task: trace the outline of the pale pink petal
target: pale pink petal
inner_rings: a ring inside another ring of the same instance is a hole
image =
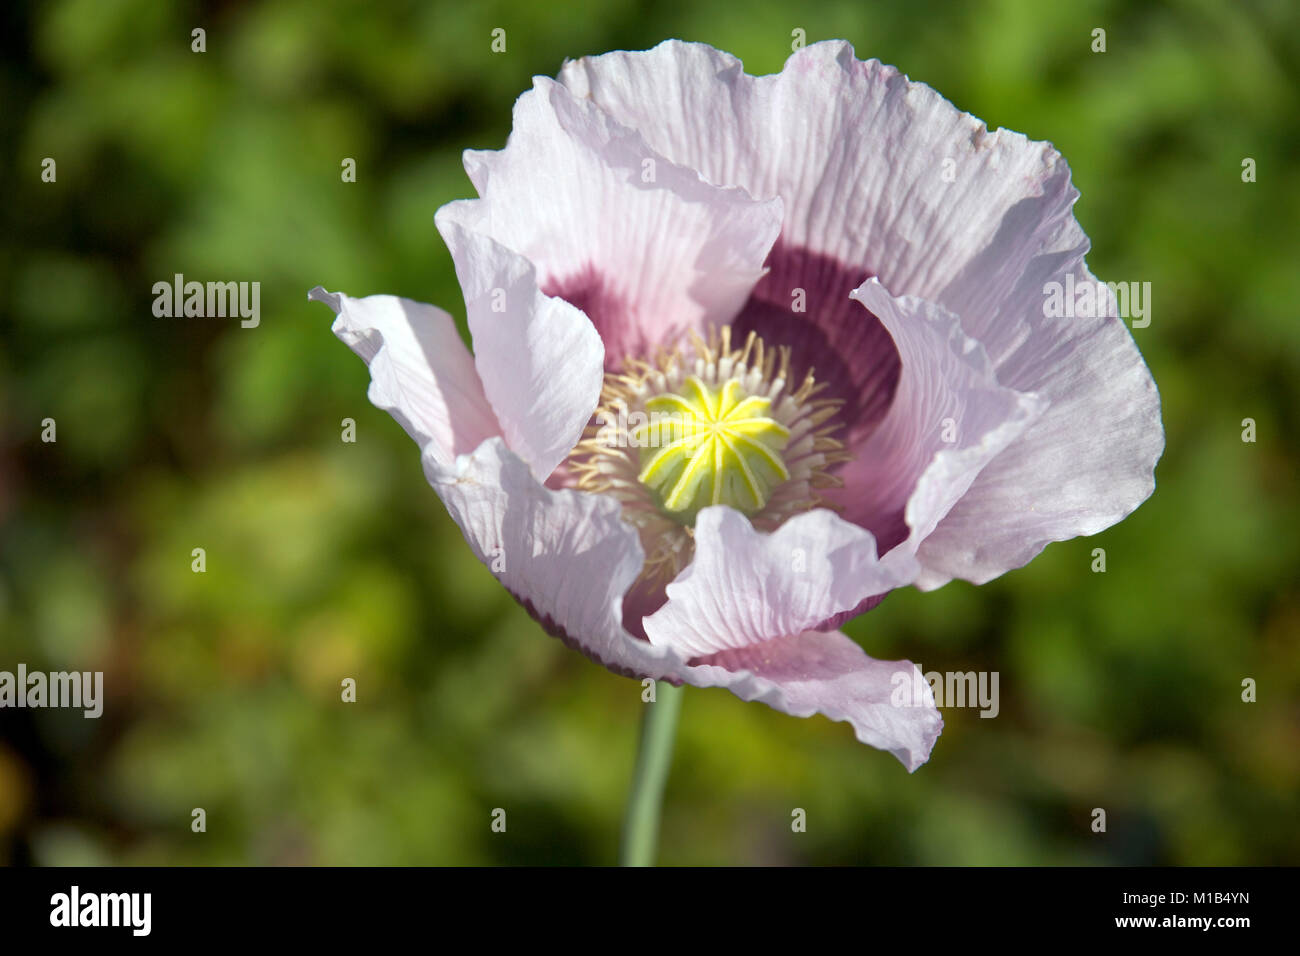
[[[703,45],[670,41],[644,53],[613,53],[566,64],[559,79],[578,95],[590,98],[674,160],[694,166],[713,183],[741,186],[756,197],[781,196],[787,206],[778,250],[793,258],[798,270],[768,263],[786,286],[814,286],[834,262],[833,274],[873,273],[893,294],[922,296],[958,315],[965,333],[983,344],[1001,386],[1037,395],[1050,406],[1033,427],[985,466],[964,496],[919,549],[927,569],[919,583],[932,588],[956,576],[982,582],[1033,558],[1048,542],[1100,531],[1132,511],[1154,489],[1153,469],[1164,445],[1155,386],[1127,330],[1113,317],[1051,321],[1042,316],[1045,282],[1091,278],[1082,262],[1088,243],[1071,211],[1076,197],[1068,166],[1052,146],[1003,129],[990,134],[982,121],[959,111],[936,92],[875,61],[859,62],[844,41],[815,44],[792,55],[780,75],[749,78],[735,58]],[[839,365],[832,336],[812,340],[818,366],[835,375]],[[791,288],[768,288],[764,282],[762,311],[783,304]],[[872,525],[885,546],[905,530]],[[860,391],[870,413],[887,390]],[[780,341],[779,330],[764,328],[767,338]],[[882,352],[864,348],[864,361]]]
[[[619,122],[639,131],[651,147],[721,186],[739,186],[757,198],[780,197],[786,204],[780,242],[787,248],[809,250],[880,278],[890,291],[935,299],[974,261],[1000,260],[1005,243],[1033,240],[1036,222],[1069,213],[1069,172],[1052,146],[1004,129],[990,133],[982,121],[958,110],[936,91],[875,60],[859,61],[847,41],[819,42],[793,53],[780,74],[750,77],[735,58],[702,44],[668,41],[647,52],[613,52],[564,64],[559,80],[578,96],[590,98]],[[1009,214],[1017,226],[1010,231],[1002,225]]]
[[[910,661],[881,661],[868,657],[856,643],[838,631],[809,631],[736,650],[720,651],[691,669],[689,680],[698,686],[723,685],[744,700],[757,700],[793,716],[805,717],[817,713],[851,724],[859,741],[894,754],[910,772],[926,761],[943,726],[931,689]]]
[[[603,377],[604,349],[598,334],[582,311],[562,300],[545,295],[538,288],[534,267],[527,259],[456,221],[455,203],[438,210],[437,223],[451,251],[465,300],[478,373],[510,448],[525,459],[538,479],[545,480],[574,447],[598,403]]]
[[[640,136],[548,79],[536,78],[535,87],[516,103],[513,131],[504,151],[467,153],[466,166],[482,198],[453,204],[439,215],[440,228],[449,220],[492,238],[533,262],[541,289],[580,306],[589,315],[605,341],[608,361],[616,366],[628,353],[642,356],[687,329],[725,323],[736,314],[762,272],[762,263],[780,228],[781,200],[756,201],[739,189],[721,189],[701,181],[696,171],[676,165],[648,147]]]
[[[757,532],[746,517],[731,508],[720,506],[702,509],[695,523],[695,560],[666,587],[668,602],[642,622],[651,644],[671,648],[686,659],[758,644],[818,627],[869,598],[910,582],[919,569],[911,554],[901,549],[879,560],[873,535],[823,508],[795,516],[770,533]]]
[[[732,325],[734,341],[742,341],[752,331],[765,341],[790,349],[790,366],[796,381],[811,369],[821,389],[818,397],[843,402],[838,418],[846,430],[854,435],[865,434],[881,420],[891,401],[900,373],[898,352],[887,330],[848,295],[870,277],[865,269],[848,267],[828,257],[776,243],[767,260],[768,273],[757,283],[750,298]]]
[[[865,438],[853,445],[854,459],[839,471],[845,487],[824,492],[827,498],[842,506],[844,516],[872,530],[886,551],[910,536],[913,551],[975,480],[980,471],[1044,411],[1043,399],[999,385],[980,345],[963,334],[958,318],[940,307],[914,297],[893,297],[873,278],[851,294],[877,318],[893,338],[902,366],[891,404],[880,423]]]
[[[618,674],[728,689],[745,700],[757,700],[801,718],[817,713],[851,723],[859,740],[894,754],[912,771],[927,758],[942,725],[928,688],[910,663],[873,661],[841,633],[803,632],[709,655],[688,664],[677,650],[633,638],[622,626],[621,597],[639,571],[643,559],[639,540],[610,498],[542,487],[520,459],[495,438],[447,467],[426,453],[425,471],[476,555],[548,632]],[[825,560],[838,565],[833,585],[839,604],[853,599],[844,581],[869,555],[857,552],[854,532],[821,518],[810,521],[780,541],[810,548],[809,565],[818,575]],[[790,597],[807,603],[814,617],[824,609],[813,592]],[[840,551],[827,559],[819,550],[839,541]],[[747,563],[753,540],[735,560]],[[878,587],[892,586],[893,581],[879,578]]]
[[[472,450],[489,437],[500,434],[498,423],[486,399],[470,353],[462,341],[449,314],[433,306],[384,294],[356,299],[341,293],[330,293],[318,286],[310,291],[309,298],[327,304],[336,314],[332,331],[368,364],[372,378],[367,397],[375,406],[390,413],[407,433],[439,462],[447,463]]]
[[[923,760],[939,729],[932,708],[913,708],[893,717],[882,708],[873,676],[887,666],[844,647],[828,654],[816,636],[794,648],[770,641],[766,660],[704,663],[692,668],[674,651],[633,637],[622,627],[622,597],[641,570],[643,555],[639,539],[611,498],[543,487],[523,460],[508,449],[499,435],[470,358],[448,314],[431,306],[383,295],[357,299],[315,288],[310,296],[336,310],[335,333],[367,362],[372,376],[370,401],[391,414],[421,446],[425,472],[477,556],[548,632],[618,674],[730,689],[746,700],[758,700],[801,717],[821,710],[834,719],[851,719],[860,740],[895,753],[911,770]]]
[[[682,665],[669,653],[628,635],[622,626],[621,598],[640,571],[644,558],[638,536],[629,524],[621,520],[619,504],[611,498],[568,490],[552,491],[539,483],[520,458],[494,439],[448,467],[426,454],[425,472],[477,557],[494,572],[505,588],[552,634],[614,672],[628,675],[678,678]]]
[[[1004,451],[994,458],[920,548],[919,556],[927,570],[917,585],[932,589],[957,576],[980,584],[1028,562],[1050,542],[1099,532],[1127,516],[1154,490],[1154,467],[1164,448],[1159,396],[1150,373],[1123,321],[1116,317],[1114,300],[1104,285],[1102,317],[1045,319],[1042,315],[1042,281],[1038,281],[1036,313],[1027,306],[1014,347],[1007,346],[997,373],[1001,382],[1032,390],[1050,403],[1047,411]],[[1074,268],[1078,282],[1096,281],[1081,263]],[[1026,288],[1026,301],[1035,296]]]

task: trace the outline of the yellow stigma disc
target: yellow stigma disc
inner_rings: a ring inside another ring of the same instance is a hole
[[[790,477],[782,456],[790,436],[790,430],[770,416],[771,402],[767,397],[746,396],[738,381],[730,379],[716,389],[692,375],[683,384],[681,393],[666,393],[653,397],[644,404],[650,420],[629,431],[640,452],[639,482],[656,491],[663,510],[682,521],[691,521],[699,510],[710,505],[727,505],[749,515],[763,508],[775,487]]]

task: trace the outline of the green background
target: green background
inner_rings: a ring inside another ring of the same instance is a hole
[[[0,711],[0,860],[16,863],[612,863],[642,707],[639,684],[610,674],[545,635],[474,560],[422,476],[416,449],[391,419],[367,404],[365,366],[329,333],[330,313],[305,295],[317,283],[355,295],[389,292],[443,305],[463,323],[463,303],[432,215],[442,203],[472,194],[459,153],[504,144],[514,97],[565,59],[677,37],[705,41],[740,56],[751,74],[779,70],[797,27],[894,64],[988,122],[1054,142],[1071,162],[1096,275],[1153,284],[1152,324],[1135,335],[1161,389],[1168,440],[1154,497],[1124,523],[1094,538],[1052,545],[1030,565],[988,585],[899,592],[847,628],[875,657],[911,657],[927,670],[1000,672],[1001,715],[951,709],[931,762],[910,777],[892,757],[855,743],[848,725],[788,717],[718,690],[687,692],[660,854],[666,863],[1183,864],[1300,863],[1300,547],[1297,543],[1300,207],[1300,19],[1292,0],[1250,3],[822,3],[704,1],[580,4],[323,1],[195,4],[134,0],[6,3],[3,14],[3,246],[0,250],[0,669],[103,669],[109,698],[98,722],[68,711]],[[150,286],[180,271],[190,278],[261,281],[261,327],[245,330],[233,319],[155,319]],[[358,679],[358,703],[340,702],[341,676]],[[357,444],[340,442],[342,418],[357,420]],[[190,52],[192,28],[207,29],[207,53]],[[190,572],[192,548],[207,549],[207,573]],[[57,420],[57,444],[39,441],[43,418]],[[357,159],[357,183],[341,183],[342,158]],[[1107,573],[1091,573],[1092,548],[1107,549]],[[507,833],[490,832],[494,807],[508,810]],[[40,182],[42,158],[57,159],[57,182]],[[193,807],[207,810],[207,833],[190,832]],[[807,810],[807,833],[790,832],[793,808]],[[1107,809],[1108,831],[1091,832],[1093,807]],[[1091,52],[1093,28],[1107,29],[1107,53]],[[1242,158],[1256,159],[1258,182],[1242,183]],[[506,29],[507,52],[490,52],[494,27]],[[1240,700],[1245,677],[1258,681],[1258,702]],[[1240,438],[1246,417],[1257,421],[1257,443]]]

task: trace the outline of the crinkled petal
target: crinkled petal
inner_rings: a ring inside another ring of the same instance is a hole
[[[692,668],[675,650],[632,637],[622,626],[622,599],[644,564],[638,535],[621,517],[618,503],[605,497],[543,487],[524,460],[509,449],[498,433],[469,355],[445,311],[388,295],[356,299],[317,288],[310,295],[336,310],[335,332],[367,362],[372,376],[370,397],[374,405],[390,412],[420,445],[425,472],[477,557],[551,634],[618,674],[730,689],[745,700],[758,700],[799,717],[822,711],[834,719],[851,720],[860,740],[895,753],[911,770],[924,760],[938,731],[937,714],[927,725],[925,707],[892,717],[882,709],[877,682],[867,678],[885,666],[848,647],[823,652],[821,638],[813,635],[797,647],[769,641],[770,654],[750,660],[708,661]]]
[[[563,300],[541,293],[532,263],[484,234],[462,226],[457,220],[454,203],[439,210],[436,221],[451,251],[466,304],[468,323],[474,344],[476,367],[510,448],[526,460],[537,477],[544,481],[574,447],[596,407],[603,381],[604,349],[598,334],[582,311]]]
[[[829,260],[876,275],[894,294],[921,296],[959,315],[964,332],[983,345],[1001,385],[1045,400],[1049,410],[982,469],[964,495],[921,546],[922,586],[934,587],[956,576],[982,582],[1028,561],[1050,541],[1098,532],[1128,514],[1154,490],[1153,470],[1164,445],[1156,388],[1126,328],[1110,312],[1095,319],[1049,320],[1042,315],[1046,282],[1092,279],[1082,261],[1089,245],[1071,210],[1077,196],[1067,163],[1053,147],[1004,129],[991,133],[979,119],[959,111],[934,90],[874,61],[859,62],[845,41],[818,43],[795,53],[778,76],[749,77],[735,58],[706,46],[671,41],[644,53],[613,53],[566,64],[559,79],[578,95],[589,97],[621,122],[638,129],[651,145],[719,184],[741,186],[756,197],[780,195],[787,204],[780,245],[814,263]],[[905,529],[896,524],[892,531],[873,525],[883,546]],[[816,283],[817,273],[806,271],[789,285]],[[779,301],[789,290],[778,289],[768,295]]]
[[[779,75],[748,76],[737,59],[703,44],[668,41],[647,52],[613,52],[564,64],[559,80],[578,96],[590,98],[619,122],[638,130],[653,149],[696,170],[713,184],[741,187],[757,198],[780,196],[786,204],[781,240],[786,247],[810,250],[879,277],[891,292],[935,299],[975,260],[1003,266],[1001,245],[1017,238],[1027,224],[1021,214],[1014,236],[1002,228],[1005,215],[1035,208],[1040,218],[1069,212],[1069,172],[1052,146],[1004,129],[991,133],[981,120],[960,111],[936,91],[875,60],[859,61],[847,41],[823,41],[794,52]]]
[[[851,293],[892,335],[902,365],[892,403],[878,427],[854,449],[854,458],[838,473],[845,486],[825,492],[826,497],[842,506],[845,517],[871,529],[886,551],[910,537],[913,551],[967,490],[983,468],[1042,414],[1046,403],[1039,397],[1000,385],[981,347],[963,333],[959,320],[944,309],[919,298],[891,296],[875,278]]]
[[[477,447],[484,439],[501,433],[495,415],[486,399],[470,353],[461,340],[451,316],[434,306],[388,295],[353,298],[341,293],[331,293],[318,286],[311,290],[308,298],[325,303],[336,313],[332,331],[368,364],[372,378],[367,397],[375,406],[390,413],[406,431],[428,453],[444,465]]]
[[[793,716],[806,717],[816,713],[852,723],[858,740],[894,754],[911,771],[925,761],[943,725],[929,689],[911,663],[875,661],[843,634],[810,631],[716,652],[690,667],[676,649],[632,638],[621,626],[621,596],[639,571],[643,557],[638,538],[609,499],[568,490],[553,491],[539,484],[520,459],[494,438],[448,468],[426,454],[426,472],[478,558],[549,632],[616,673],[728,689],[746,701],[758,700]],[[822,526],[822,518],[782,542],[815,550],[831,539],[851,551],[850,531]],[[852,557],[839,553],[830,559],[853,568]],[[815,567],[824,559],[812,553],[808,566]],[[704,512],[730,512],[725,507]]]
[[[533,262],[542,290],[578,305],[591,317],[605,342],[608,362],[618,363],[629,354],[646,355],[687,329],[728,322],[737,312],[762,273],[763,261],[780,228],[782,202],[772,197],[758,202],[741,190],[720,188],[701,181],[695,171],[672,163],[646,145],[642,137],[587,102],[577,100],[559,84],[541,77],[516,103],[513,132],[503,151],[466,153],[466,167],[482,199],[452,204],[439,215],[440,226],[449,219],[490,237]]]
[[[810,631],[742,648],[718,652],[691,670],[691,683],[708,687],[715,681],[745,700],[759,700],[782,712],[803,718],[819,712],[833,720],[850,722],[859,741],[894,754],[911,772],[926,761],[944,725],[929,686],[911,661],[880,661],[869,657],[854,641],[838,631]]]
[[[870,277],[863,268],[852,269],[832,259],[777,242],[767,260],[768,273],[757,284],[749,300],[732,325],[734,341],[742,341],[752,331],[765,341],[790,350],[790,367],[796,381],[812,369],[820,387],[819,398],[842,402],[837,418],[844,428],[838,437],[850,445],[875,427],[887,409],[898,382],[899,362],[896,348],[887,330],[848,295]]]
[[[620,505],[610,497],[544,488],[521,460],[495,438],[447,468],[431,455],[425,455],[426,474],[477,557],[492,570],[503,585],[549,632],[611,670],[624,675],[680,678],[681,664],[672,655],[628,635],[622,626],[621,598],[643,567],[643,551],[634,529],[620,518]]]
[[[912,555],[900,550],[880,560],[872,534],[823,508],[793,517],[769,534],[756,531],[744,515],[724,505],[702,509],[695,523],[695,556],[691,564],[666,588],[668,601],[642,622],[651,644],[671,648],[686,659],[755,645],[817,627],[870,597],[909,583],[919,569]]]
[[[934,588],[957,576],[980,584],[1032,560],[1049,542],[1097,533],[1124,518],[1154,491],[1154,468],[1164,448],[1159,396],[1149,371],[1123,321],[1116,317],[1115,299],[1104,285],[1099,318],[1042,318],[1042,282],[1037,283],[1037,314],[1027,308],[1016,346],[1005,349],[998,379],[1019,388],[1030,388],[1050,404],[1045,413],[990,463],[919,548],[919,556],[926,569],[917,586]],[[1096,281],[1080,262],[1075,268],[1078,283]]]

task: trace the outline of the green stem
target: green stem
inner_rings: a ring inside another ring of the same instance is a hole
[[[655,702],[645,704],[636,766],[624,824],[620,860],[622,866],[652,866],[655,862],[663,794],[672,759],[676,729],[684,690],[663,681],[656,681]]]

